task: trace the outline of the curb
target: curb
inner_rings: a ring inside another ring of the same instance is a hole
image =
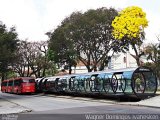
[[[144,107],[156,108],[160,108],[160,107],[156,106],[144,105],[136,103],[134,105],[134,101],[133,104],[129,103],[124,103],[113,101],[108,101],[101,99],[98,100],[94,99],[86,99],[82,98],[82,99],[77,97],[65,96],[60,96],[52,95],[48,95],[45,97],[51,97],[62,98],[75,100],[79,100],[93,102],[107,103],[110,104],[125,105],[131,106]],[[44,96],[46,95],[44,94],[40,95],[38,96]]]
[[[160,107],[154,106],[145,105],[137,104],[121,104],[121,103],[118,105],[127,105],[131,106],[144,107],[156,108],[160,108]]]
[[[65,96],[60,96],[52,95],[48,95],[45,97],[49,97],[62,98],[68,99],[77,100],[87,101],[94,102],[98,102],[105,103],[109,103],[114,104],[119,102],[111,101],[106,101],[103,99],[99,99],[85,98],[79,97]],[[41,95],[39,96],[43,96],[45,95]]]

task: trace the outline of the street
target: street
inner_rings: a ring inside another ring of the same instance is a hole
[[[87,119],[85,115],[88,114],[102,114],[101,118],[102,117],[107,114],[133,114],[146,114],[144,115],[151,114],[160,114],[160,112],[159,108],[142,107],[136,106],[125,105],[115,104],[111,103],[110,100],[103,102],[96,100],[98,101],[93,101],[88,98],[80,99],[82,98],[76,99],[70,99],[67,97],[58,97],[43,95],[19,95],[3,93],[0,93],[0,97],[8,101],[16,104],[31,111],[31,112],[24,113],[18,114],[18,118],[20,119],[27,120],[27,119],[40,120],[46,119],[46,120],[50,119],[54,120],[60,119],[64,119],[68,120],[73,119]]]

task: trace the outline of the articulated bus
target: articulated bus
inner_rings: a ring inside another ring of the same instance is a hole
[[[35,93],[35,79],[31,77],[17,77],[19,78],[14,78],[6,80],[4,80],[1,84],[1,91],[5,93],[14,93],[18,94],[27,93]]]

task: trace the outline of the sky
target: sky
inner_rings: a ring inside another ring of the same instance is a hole
[[[29,41],[43,41],[48,39],[48,37],[44,34],[47,32],[54,31],[58,25],[60,25],[62,20],[69,16],[72,12],[79,11],[84,12],[90,9],[95,9],[103,7],[113,7],[118,10],[124,9],[125,8],[129,6],[138,6],[142,8],[145,13],[146,11],[147,18],[149,22],[148,26],[145,30],[146,34],[146,38],[145,43],[148,43],[157,42],[157,40],[156,36],[160,35],[160,14],[159,16],[160,10],[160,4],[159,0],[106,0],[0,0],[0,21],[1,21],[9,28],[13,26],[15,26],[20,39],[23,40],[27,39]]]

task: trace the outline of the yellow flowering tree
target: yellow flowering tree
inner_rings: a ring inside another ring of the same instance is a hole
[[[148,22],[146,18],[146,14],[140,7],[134,6],[130,6],[132,7],[128,7],[123,10],[119,12],[119,15],[115,17],[115,18],[112,22],[113,31],[112,33],[114,37],[118,40],[124,40],[130,44],[134,50],[136,55],[135,56],[133,55],[137,62],[137,65],[140,66],[140,55],[141,57],[142,53],[140,53],[140,47],[143,42],[144,38],[144,27],[145,29],[148,25]]]

